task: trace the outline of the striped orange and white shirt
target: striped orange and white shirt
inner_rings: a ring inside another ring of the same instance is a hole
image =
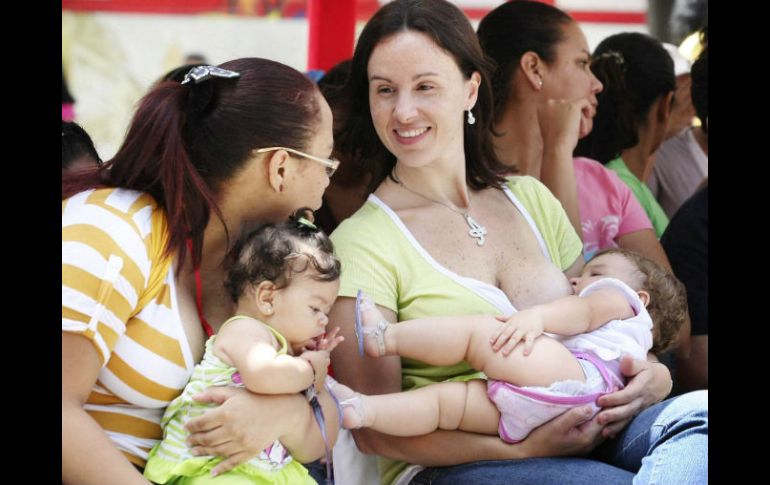
[[[62,331],[81,334],[92,342],[102,360],[102,368],[85,406],[86,411],[99,423],[116,445],[134,463],[144,467],[148,452],[162,436],[160,421],[166,405],[179,395],[191,376],[195,364],[179,315],[172,264],[163,254],[167,233],[165,214],[149,194],[123,189],[99,189],[82,192],[62,202]]]

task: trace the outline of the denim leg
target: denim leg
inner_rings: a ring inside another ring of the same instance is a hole
[[[633,477],[632,473],[599,461],[582,458],[531,458],[531,459],[496,461],[483,461],[448,467],[438,467],[425,469],[412,479],[411,485],[553,485],[631,485]]]
[[[704,390],[691,392],[667,400],[650,407],[637,416],[616,439],[605,442],[593,455],[609,463],[636,473],[634,485],[651,485],[664,484],[698,485],[708,483],[708,392]]]
[[[308,471],[310,476],[319,484],[324,484],[326,479],[326,465],[319,460],[309,463],[302,464]]]

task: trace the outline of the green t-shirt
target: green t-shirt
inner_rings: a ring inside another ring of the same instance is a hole
[[[660,239],[668,224],[669,220],[662,208],[653,195],[647,185],[639,180],[628,168],[622,158],[618,157],[604,165],[609,169],[615,171],[621,180],[631,189],[639,203],[641,204],[654,227],[657,238]]]
[[[432,316],[483,314],[503,314],[489,292],[474,290],[473,285],[481,282],[460,276],[441,266],[421,247],[393,211],[373,194],[366,203],[352,216],[341,223],[331,236],[337,255],[342,263],[341,284],[338,296],[354,298],[359,288],[367,293],[375,303],[394,311],[399,321]],[[529,176],[508,177],[507,187],[529,215],[539,231],[541,246],[556,266],[563,270],[572,265],[581,254],[582,244],[560,203],[542,183]],[[463,362],[447,367],[430,366],[416,360],[402,358],[402,390],[409,390],[445,380],[463,381],[486,377]],[[380,459],[381,483],[390,484],[406,466],[404,462]]]

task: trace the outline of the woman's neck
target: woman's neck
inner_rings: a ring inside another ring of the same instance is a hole
[[[234,224],[228,224],[227,230],[221,220],[213,212],[204,232],[201,262],[200,268],[203,270],[211,270],[220,267],[231,245],[238,236],[233,230]]]
[[[636,146],[626,149],[621,152],[621,157],[630,171],[642,182],[646,182],[653,169],[655,160],[655,153],[660,145],[665,128],[659,123],[656,124],[653,118],[649,118],[639,129],[638,137],[639,141]]]
[[[400,183],[395,184],[402,187],[409,192],[435,202],[453,204],[458,208],[468,207],[470,199],[469,189],[466,182],[465,160],[463,156],[461,161],[457,160],[446,163],[438,163],[420,167],[409,167],[397,161],[394,170],[395,177]],[[385,181],[391,181],[387,177]]]
[[[228,244],[224,226],[216,215],[212,214],[204,232],[200,266],[196,269],[193,264],[191,254],[186,258],[179,284],[186,287],[193,297],[200,291],[204,317],[216,333],[224,321],[233,314],[234,306],[224,286],[225,270],[224,263],[228,248]],[[230,230],[230,244],[239,236]]]
[[[640,181],[645,182],[649,176],[654,166],[654,154],[650,154],[649,150],[647,149],[640,143],[636,146],[621,152],[621,156],[626,166]]]
[[[505,165],[512,168],[516,167],[521,174],[530,175],[539,179],[543,152],[542,138],[538,122],[537,109],[534,104],[519,100],[515,100],[506,106],[502,119],[494,125],[494,130],[502,136],[494,136],[493,143],[498,159]]]

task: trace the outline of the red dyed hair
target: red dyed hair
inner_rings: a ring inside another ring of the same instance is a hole
[[[284,64],[260,58],[245,58],[223,63],[219,67],[240,73],[240,77],[232,79],[214,78],[196,84],[190,83],[183,85],[173,81],[158,83],[140,102],[123,143],[116,155],[101,168],[88,173],[62,177],[62,199],[91,188],[118,187],[146,192],[153,196],[167,214],[170,235],[166,254],[179,253],[179,269],[183,264],[187,253],[186,240],[191,237],[193,243],[192,258],[196,267],[200,264],[203,234],[212,211],[222,220],[222,215],[215,201],[224,183],[233,177],[251,159],[254,148],[282,146],[306,149],[320,117],[316,86],[303,74]]]

